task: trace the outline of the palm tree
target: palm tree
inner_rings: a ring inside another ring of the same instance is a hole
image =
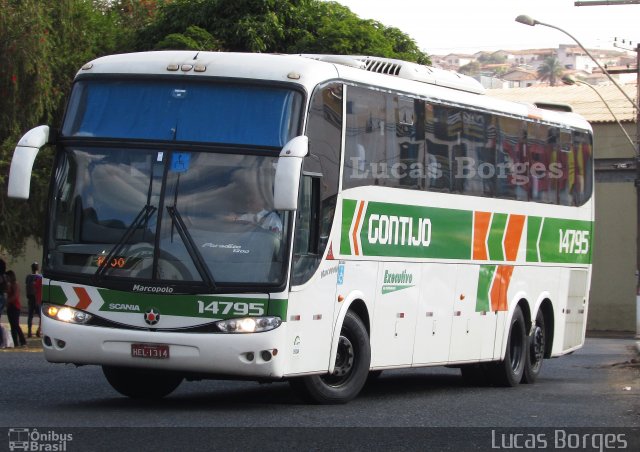
[[[544,81],[549,81],[550,86],[555,86],[557,80],[561,78],[563,73],[564,69],[555,55],[551,55],[546,57],[542,65],[538,68],[537,72],[539,80]]]

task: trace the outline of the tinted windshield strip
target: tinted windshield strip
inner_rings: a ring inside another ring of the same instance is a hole
[[[147,80],[109,79],[78,81],[75,85],[62,133],[67,137],[91,137],[177,141],[232,143],[281,147],[291,138],[297,134],[302,96],[296,91],[280,87],[223,83],[206,83],[182,80]]]

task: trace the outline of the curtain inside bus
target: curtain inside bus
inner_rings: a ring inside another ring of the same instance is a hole
[[[178,81],[92,80],[76,82],[62,134],[68,137],[88,137],[195,142],[254,145],[281,147],[296,135],[298,111],[301,100],[300,94],[281,88],[243,85],[199,83]]]

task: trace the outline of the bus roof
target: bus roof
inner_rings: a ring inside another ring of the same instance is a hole
[[[371,85],[383,90],[397,91],[446,103],[478,108],[483,110],[591,130],[589,123],[580,116],[570,112],[540,108],[534,105],[512,102],[485,95],[484,90],[478,82],[463,75],[399,60],[362,56],[336,55],[302,55],[185,51],[155,51],[105,56],[85,64],[78,74],[130,74],[216,77],[289,82],[302,86],[310,94],[317,85],[326,81],[339,79],[349,82]]]

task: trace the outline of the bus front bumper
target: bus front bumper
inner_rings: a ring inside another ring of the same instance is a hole
[[[169,332],[107,328],[67,323],[42,316],[43,348],[45,357],[49,362],[117,366],[161,369],[189,373],[201,373],[214,375],[235,376],[240,378],[279,379],[284,375],[284,345],[286,334],[286,323],[271,331],[251,334],[217,334]],[[144,344],[158,356],[141,357],[133,351],[141,348],[140,344]]]

